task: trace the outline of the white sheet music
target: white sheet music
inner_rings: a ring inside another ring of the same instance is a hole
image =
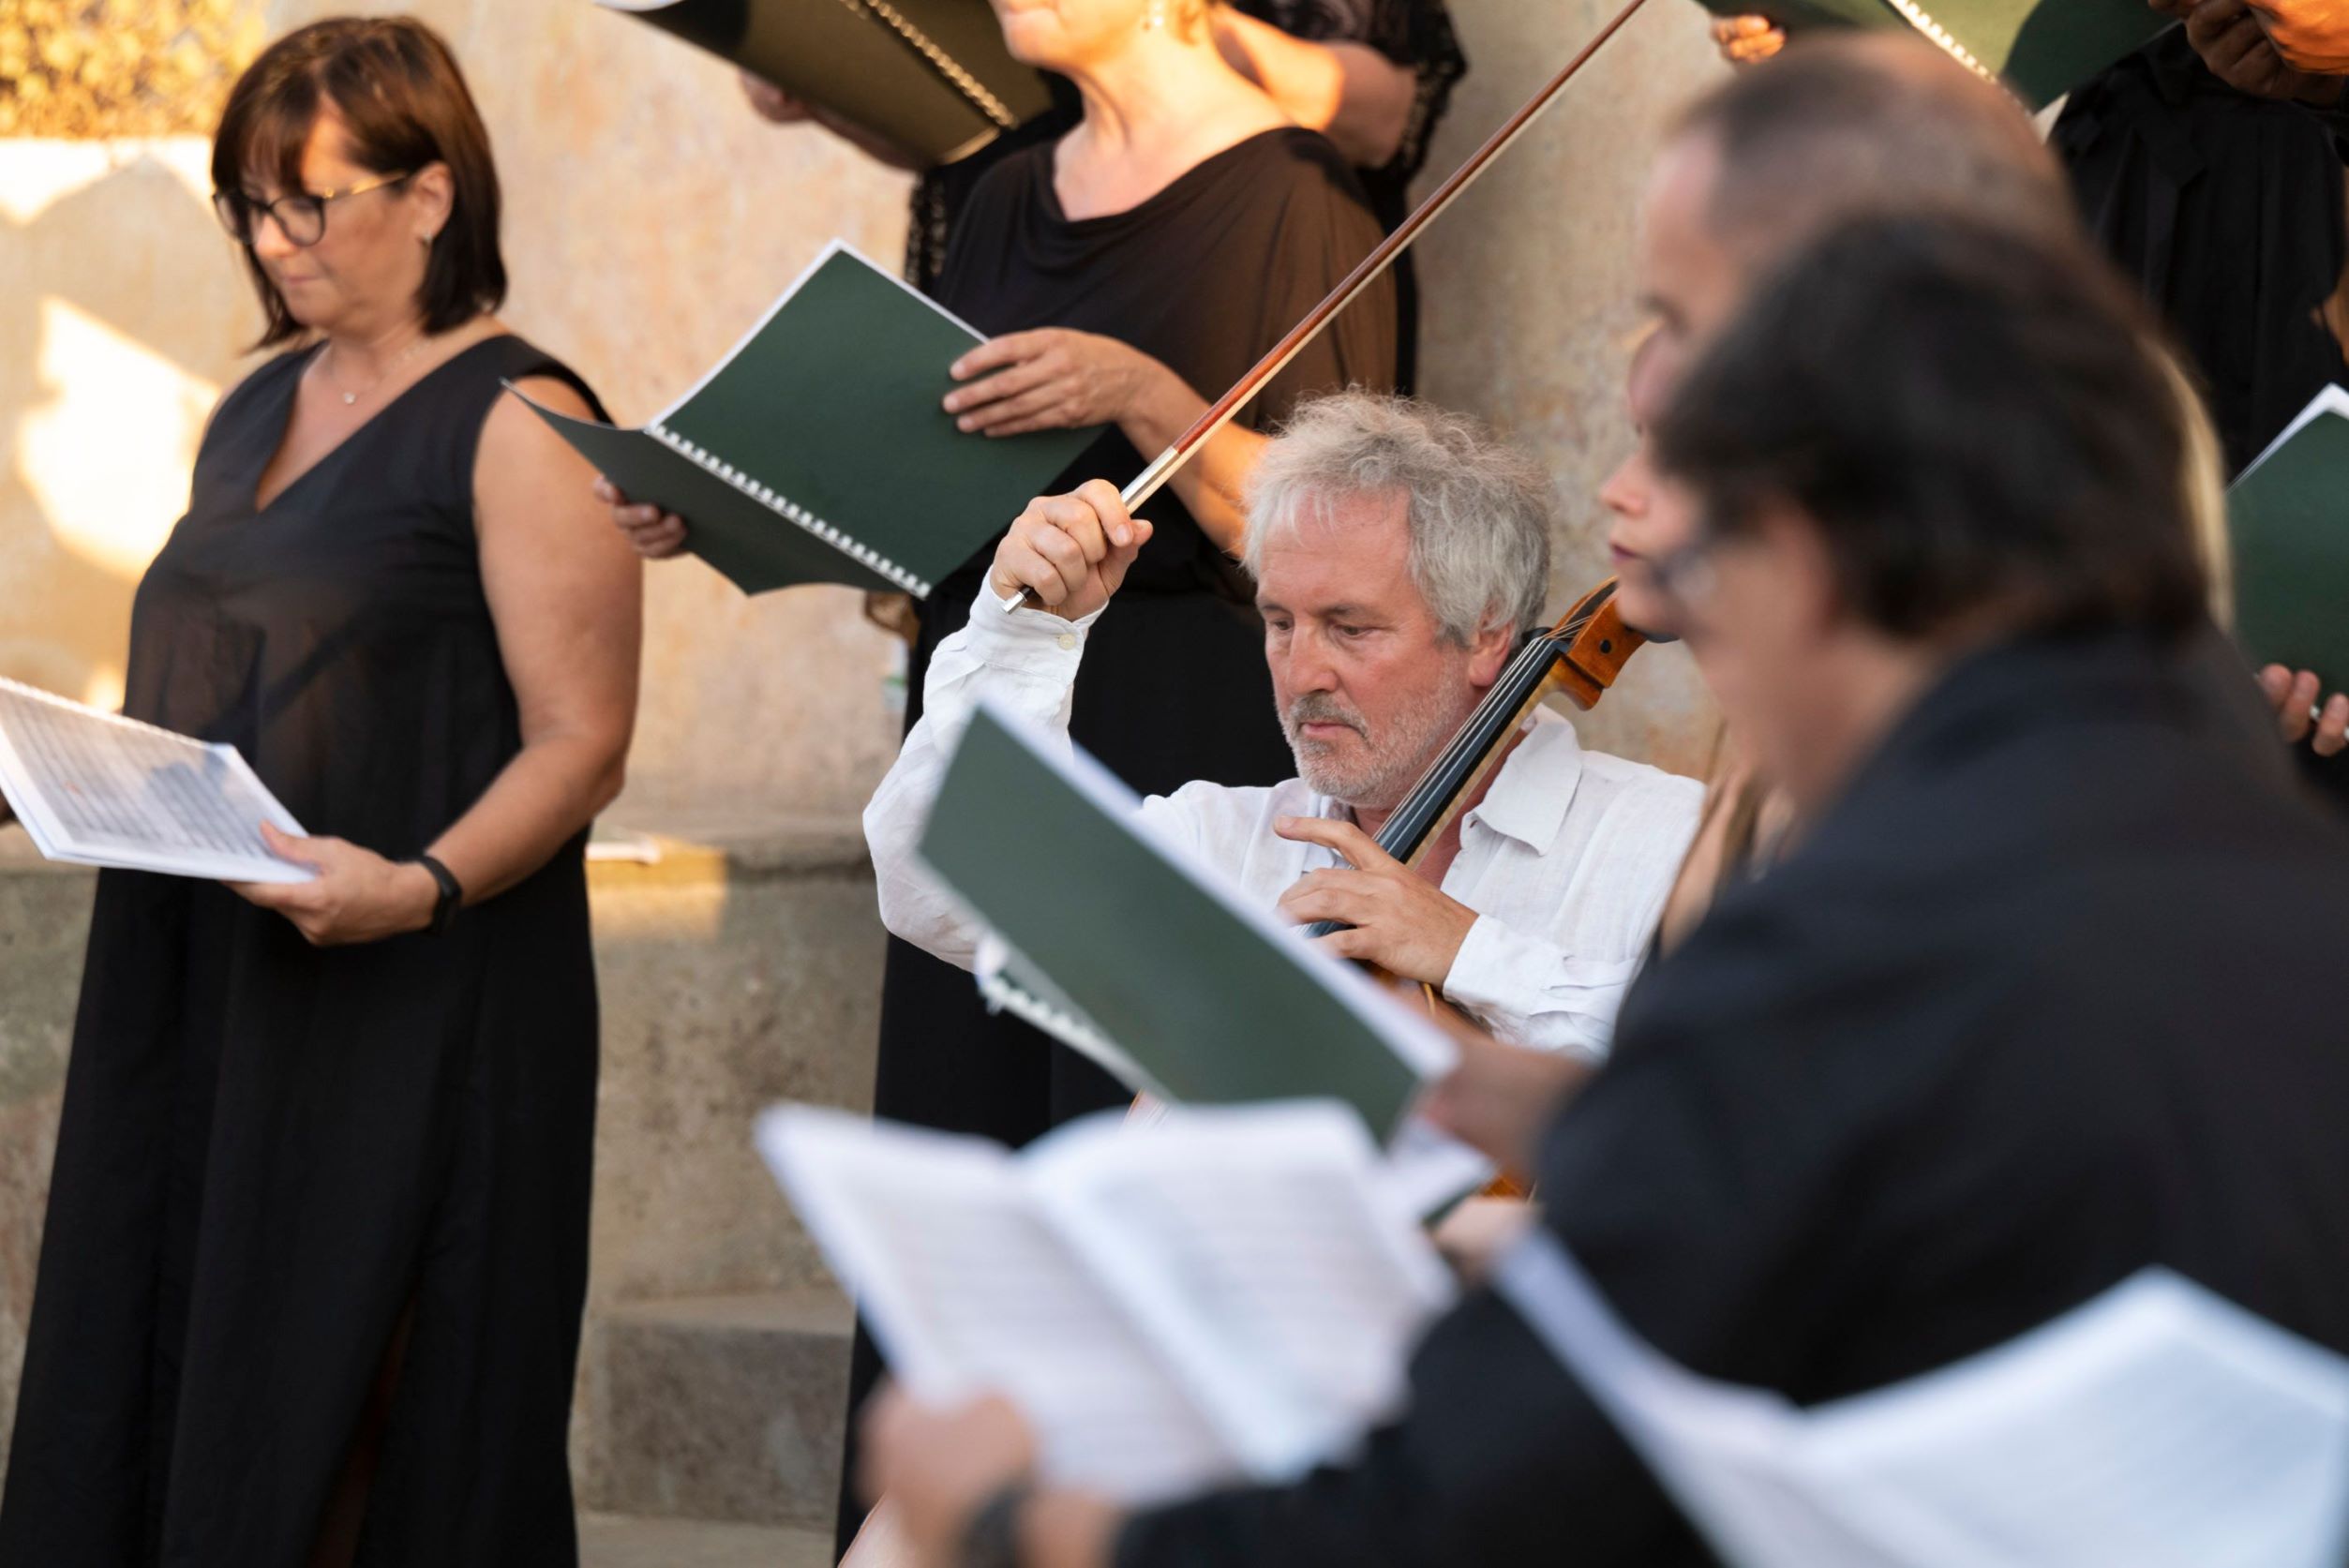
[[[262,820],[298,836],[303,830],[231,746],[204,742],[86,707],[0,678],[0,786],[41,853],[52,859],[226,880],[282,882],[307,881],[314,874],[270,854],[259,832]]]
[[[2168,1271],[2149,1270],[2011,1344],[1886,1390],[1802,1411],[1773,1394],[1702,1380],[1672,1365],[1627,1331],[1552,1236],[1537,1232],[1504,1259],[1495,1283],[1607,1411],[1728,1562],[1749,1568],[2054,1568],[2102,1561],[2148,1568],[2338,1568],[2349,1541],[2349,1359],[2297,1338]]]
[[[759,1146],[843,1282],[852,1288],[901,1381],[917,1399],[945,1405],[992,1391],[1012,1397],[1039,1435],[1043,1471],[1056,1480],[1137,1500],[1165,1497],[1237,1472],[1237,1461],[1136,1324],[1062,1236],[1037,1212],[1013,1157],[988,1143],[808,1108],[789,1107],[768,1113],[758,1127]]]
[[[1256,1478],[1291,1476],[1327,1457],[1400,1403],[1407,1350],[1422,1325],[1451,1298],[1451,1277],[1420,1230],[1414,1210],[1393,1203],[1382,1187],[1380,1157],[1357,1116],[1335,1101],[1175,1110],[1149,1127],[1106,1123],[1040,1146],[1028,1174],[1037,1194],[1162,1348],[1191,1371],[1201,1398]]]
[[[1396,1403],[1409,1338],[1448,1295],[1449,1278],[1408,1211],[1393,1206],[1373,1181],[1377,1157],[1355,1114],[1334,1104],[1179,1112],[1156,1127],[1129,1131],[1114,1112],[1070,1125],[1017,1158],[985,1142],[791,1106],[768,1113],[759,1143],[837,1272],[857,1292],[885,1349],[915,1396],[944,1403],[993,1388],[1013,1397],[1040,1435],[1047,1474],[1140,1502],[1244,1476],[1276,1480],[1334,1453]]]

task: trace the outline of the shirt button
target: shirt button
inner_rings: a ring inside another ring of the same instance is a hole
[[[1056,640],[1059,648],[1064,650],[1073,650],[1077,645],[1077,640],[1073,633],[1064,633],[1059,635]]]

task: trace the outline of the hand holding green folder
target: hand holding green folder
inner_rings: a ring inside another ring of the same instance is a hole
[[[685,396],[640,430],[618,428],[530,405],[634,501],[656,504],[688,520],[687,546],[748,593],[817,581],[927,596],[933,586],[969,559],[1077,458],[1099,432],[1093,427],[992,439],[960,432],[940,400],[954,385],[948,367],[984,336],[836,240],[786,291],[735,351]]]
[[[1050,92],[1040,73],[1010,57],[988,0],[598,0],[607,8],[633,15],[873,134],[922,164],[953,162],[1049,108]]]
[[[2150,10],[2145,0],[1701,0],[1715,15],[1762,14],[1795,34],[1827,26],[1910,26],[1963,63],[1998,78],[2035,110],[2057,99],[2171,24],[2169,19]]]
[[[2255,665],[2281,664],[2295,671],[2313,670],[2327,694],[2349,689],[2349,392],[2337,385],[2327,387],[2231,485],[2228,498],[2237,640]]]

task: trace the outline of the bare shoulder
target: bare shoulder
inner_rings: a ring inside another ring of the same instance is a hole
[[[517,465],[546,466],[586,461],[518,396],[507,395],[495,399],[483,428],[476,472],[486,479],[502,468]],[[584,420],[597,417],[584,396],[570,382],[554,376],[532,376],[514,382],[515,390],[546,410]]]

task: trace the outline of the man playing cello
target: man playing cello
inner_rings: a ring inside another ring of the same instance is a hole
[[[1300,775],[1268,789],[1191,783],[1142,807],[1152,826],[1298,922],[1334,920],[1349,928],[1322,938],[1335,951],[1429,986],[1505,1039],[1601,1058],[1621,994],[1636,971],[1696,822],[1701,793],[1695,782],[1580,747],[1570,722],[1541,710],[1505,741],[1505,754],[1414,866],[1405,866],[1373,842],[1382,825],[1497,681],[1524,635],[1537,629],[1549,572],[1549,487],[1538,470],[1462,419],[1405,400],[1350,392],[1308,404],[1267,451],[1250,484],[1246,561],[1256,585],[1276,701]],[[1109,605],[1150,531],[1100,482],[1030,504],[996,549],[989,588],[1006,598],[1027,591],[1045,607],[1001,611],[992,598],[937,652],[925,685],[924,714],[864,814],[884,920],[892,932],[954,963],[971,963],[977,936],[913,860],[913,844],[964,720],[980,696],[1064,729],[1087,631]]]

